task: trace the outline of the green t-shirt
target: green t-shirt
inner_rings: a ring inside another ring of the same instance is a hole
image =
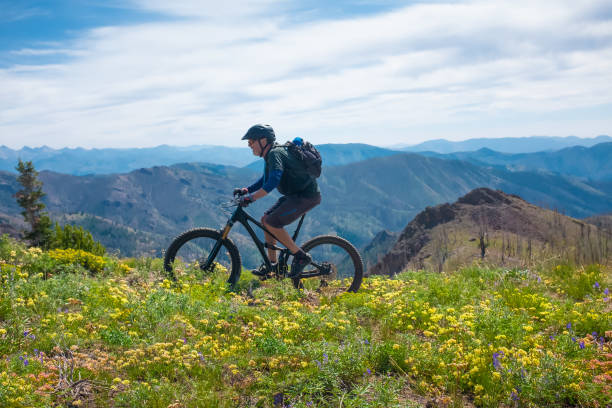
[[[283,172],[277,189],[281,194],[290,196],[292,195],[306,197],[314,196],[320,192],[316,179],[307,173],[302,162],[291,154],[290,154],[285,146],[279,145],[275,145],[270,150],[265,157],[265,168],[264,173],[267,177],[270,171],[279,170]]]

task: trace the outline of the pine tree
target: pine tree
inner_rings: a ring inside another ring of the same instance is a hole
[[[44,210],[45,206],[40,200],[46,195],[42,190],[43,183],[38,179],[38,173],[35,169],[31,161],[24,162],[20,159],[16,168],[19,173],[18,181],[24,188],[15,194],[18,203],[23,209],[22,214],[25,220],[31,227],[30,231],[25,233],[25,237],[32,245],[46,247],[51,236],[51,221],[48,215]]]

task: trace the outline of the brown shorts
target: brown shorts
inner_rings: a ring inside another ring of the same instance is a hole
[[[265,212],[266,218],[266,223],[274,228],[281,228],[292,223],[305,213],[316,206],[321,202],[321,194],[310,197],[283,196],[269,209]]]

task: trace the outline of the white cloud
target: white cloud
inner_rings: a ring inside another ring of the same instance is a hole
[[[137,6],[176,17],[171,21],[93,29],[78,41],[39,49],[15,50],[16,55],[70,54],[73,58],[61,64],[16,66],[0,71],[0,145],[146,146],[164,143],[174,144],[219,143],[237,145],[244,130],[253,123],[264,121],[273,124],[281,136],[306,135],[315,142],[365,142],[377,144],[409,143],[435,137],[459,138],[493,135],[563,134],[552,118],[549,132],[541,121],[534,127],[533,115],[612,105],[612,23],[600,15],[607,5],[602,1],[470,1],[462,3],[419,4],[380,14],[335,20],[296,23],[282,13],[288,3],[269,1],[219,4],[215,2],[138,0]],[[595,133],[612,132],[612,119],[575,119],[565,133],[592,136],[594,122],[603,127]]]

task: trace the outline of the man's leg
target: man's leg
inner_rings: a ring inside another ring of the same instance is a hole
[[[276,228],[272,227],[266,223],[266,219],[267,215],[264,215],[261,219],[262,224],[275,236],[281,240],[281,243],[291,250],[293,250],[287,244],[291,243],[292,247],[297,247],[287,232],[282,228]],[[271,247],[267,249],[269,259],[273,263],[277,263],[277,251]],[[264,230],[265,240],[268,245],[276,245],[277,242],[274,237]],[[289,240],[285,244],[283,237],[283,232]]]
[[[266,215],[263,220],[265,227],[290,251],[293,256],[293,260],[290,274],[287,276],[292,277],[298,276],[301,272],[313,259],[298,247],[284,227],[296,220],[302,215],[320,203],[320,195],[310,198],[287,197],[270,211]],[[276,253],[273,258],[276,259]]]
[[[266,216],[262,217],[262,222],[265,226],[283,245],[289,249],[293,255],[301,249],[297,246],[287,231],[283,228],[277,228],[273,227],[267,223]],[[271,261],[276,262],[277,258],[277,251],[271,248],[268,248],[268,255]],[[266,242],[273,245],[277,242],[269,233],[265,233]]]

